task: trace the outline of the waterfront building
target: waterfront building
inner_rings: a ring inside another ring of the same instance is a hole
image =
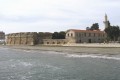
[[[68,43],[100,43],[104,42],[106,37],[106,33],[104,31],[94,30],[93,31],[89,30],[83,30],[73,29],[69,29],[71,30],[67,30],[66,34],[66,38],[68,41]]]

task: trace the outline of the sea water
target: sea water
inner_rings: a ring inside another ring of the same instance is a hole
[[[120,59],[119,55],[110,55],[92,54],[78,54],[80,55],[73,53],[71,54],[63,52],[48,51],[32,50],[24,50],[16,49],[4,48],[0,48],[0,80],[120,80]]]

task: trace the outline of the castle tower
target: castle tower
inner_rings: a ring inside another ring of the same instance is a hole
[[[109,23],[108,19],[107,14],[105,14],[105,18],[104,25],[105,23],[105,28],[108,28],[109,27]]]

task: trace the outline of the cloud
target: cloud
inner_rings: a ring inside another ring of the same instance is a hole
[[[107,13],[110,21],[111,21],[111,24],[118,25],[120,25],[118,17],[119,17],[120,11],[119,12],[120,4],[119,6],[120,1],[118,0],[88,0],[90,1],[86,0],[1,0],[0,3],[0,19],[1,29],[7,33],[16,32],[27,31],[25,32],[34,31],[38,31],[36,32],[43,31],[48,31],[52,32],[55,31],[66,30],[70,28],[75,28],[84,29],[88,26],[91,26],[93,23],[98,22],[100,26],[100,28],[104,29],[104,25],[103,22],[104,18],[104,14]]]

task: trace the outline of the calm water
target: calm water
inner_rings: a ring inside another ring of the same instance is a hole
[[[0,80],[120,80],[120,61],[119,54],[117,57],[114,55],[109,56],[107,55],[85,55],[76,55],[59,52],[46,51],[42,51],[36,50],[38,51],[30,50],[18,50],[6,48],[0,48]]]

